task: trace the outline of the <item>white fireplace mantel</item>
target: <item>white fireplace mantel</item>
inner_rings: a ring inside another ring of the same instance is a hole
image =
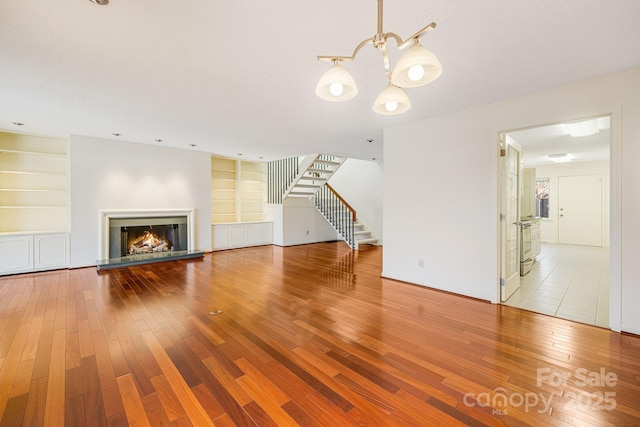
[[[171,209],[167,210],[161,209],[151,209],[147,210],[100,210],[100,226],[99,244],[100,250],[99,259],[103,260],[109,258],[109,228],[111,219],[125,218],[179,216],[186,216],[187,220],[188,238],[188,250],[195,250],[195,220],[194,222],[195,209]]]

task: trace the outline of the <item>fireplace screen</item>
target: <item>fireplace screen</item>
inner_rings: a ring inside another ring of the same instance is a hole
[[[130,227],[121,227],[121,244],[123,244],[122,251],[122,256],[162,252],[174,250],[173,240],[178,241],[178,227],[174,225],[164,225],[166,226]]]
[[[186,250],[188,246],[187,238],[188,234],[186,217],[137,217],[133,218],[123,218],[111,219],[109,226],[109,258],[119,258],[131,256]]]

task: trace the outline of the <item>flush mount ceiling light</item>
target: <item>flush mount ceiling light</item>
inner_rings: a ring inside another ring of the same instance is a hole
[[[592,119],[590,120],[582,121],[563,124],[564,128],[571,137],[577,137],[588,136],[593,135],[599,133],[600,129],[598,119]]]
[[[396,34],[391,32],[383,33],[383,0],[378,0],[378,12],[377,33],[371,38],[364,40],[357,45],[351,56],[317,56],[318,61],[332,62],[333,64],[321,78],[316,87],[316,94],[323,99],[336,102],[349,100],[355,96],[358,91],[354,79],[342,66],[341,62],[353,62],[359,51],[366,45],[372,45],[380,51],[384,60],[385,73],[389,82],[388,86],[381,92],[374,103],[373,110],[379,114],[390,115],[403,113],[410,108],[410,101],[402,89],[426,85],[439,77],[442,72],[442,66],[434,54],[419,43],[419,38],[437,25],[433,22],[427,25],[404,41]],[[390,71],[387,43],[389,38],[395,39],[398,48],[402,50],[409,47],[407,51],[399,60],[393,72]]]
[[[548,154],[547,158],[552,161],[558,163],[568,162],[572,160],[572,158],[569,154],[565,153],[560,153],[556,154]]]
[[[109,0],[89,0],[93,3],[99,5],[107,5],[109,2]]]

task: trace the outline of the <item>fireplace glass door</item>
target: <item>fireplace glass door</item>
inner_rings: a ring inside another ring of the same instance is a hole
[[[109,258],[120,258],[139,255],[158,254],[166,252],[183,251],[188,249],[187,216],[172,216],[170,217],[143,217],[121,218],[112,218],[109,223]]]

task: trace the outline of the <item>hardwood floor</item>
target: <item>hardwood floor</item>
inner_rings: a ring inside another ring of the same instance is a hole
[[[0,277],[0,413],[2,426],[127,426],[232,426],[490,425],[617,426],[640,424],[640,339],[577,323],[380,278],[382,249],[375,248],[352,252],[341,242],[283,248],[268,246],[206,254],[203,260],[157,263],[98,273],[92,268]]]

